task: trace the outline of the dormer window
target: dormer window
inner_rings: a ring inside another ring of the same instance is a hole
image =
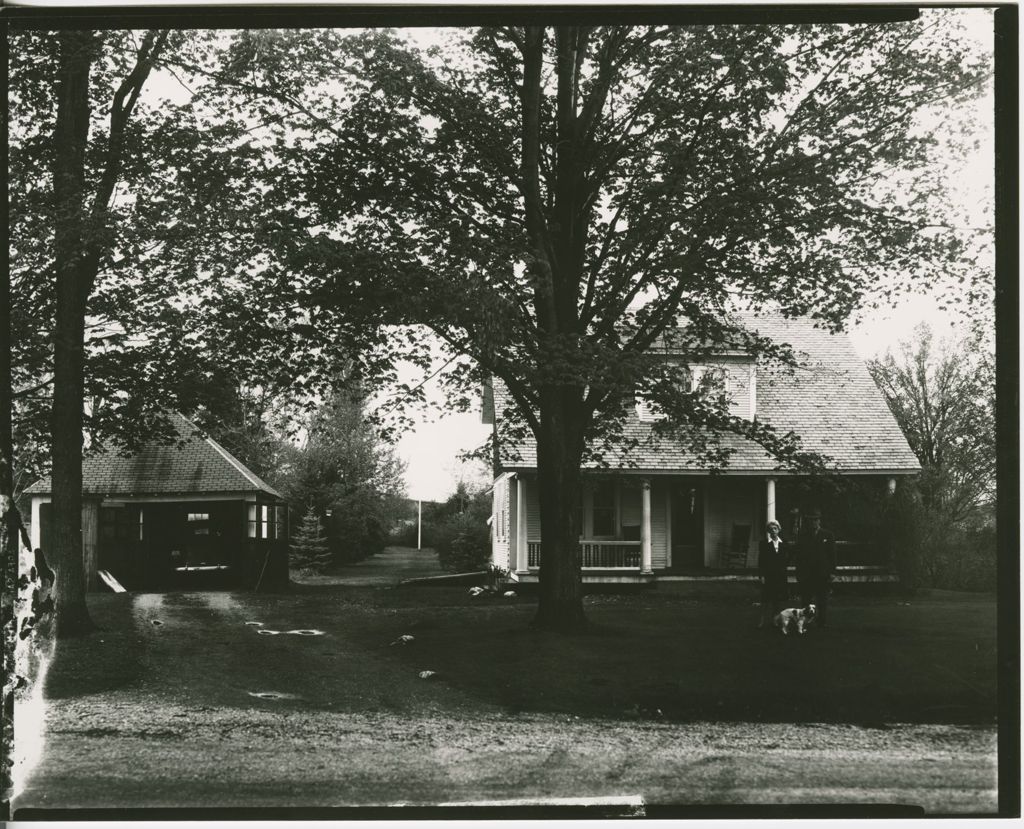
[[[684,392],[700,392],[708,399],[724,396],[728,399],[728,410],[730,415],[754,420],[756,409],[755,365],[752,361],[735,361],[725,364],[690,365],[684,372]],[[638,419],[642,422],[654,422],[665,417],[656,404],[646,398],[642,392],[636,394],[636,407]]]
[[[690,367],[687,373],[688,384],[686,392],[702,391],[709,395],[726,394],[730,393],[730,373],[727,367],[721,366],[708,366],[699,365]]]

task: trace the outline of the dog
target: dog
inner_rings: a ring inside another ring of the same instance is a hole
[[[804,608],[788,608],[781,611],[774,616],[773,622],[775,626],[779,628],[784,635],[788,635],[791,630],[795,630],[797,634],[803,634],[808,626],[813,622],[816,614],[816,607],[813,603]]]

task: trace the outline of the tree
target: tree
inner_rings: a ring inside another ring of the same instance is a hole
[[[168,409],[190,410],[193,380],[209,383],[230,365],[235,387],[268,398],[288,388],[299,407],[318,396],[319,377],[330,378],[350,341],[326,320],[299,339],[294,328],[308,324],[308,317],[294,315],[291,291],[304,292],[273,274],[264,281],[246,279],[270,227],[281,227],[286,206],[258,205],[258,191],[246,186],[255,153],[245,137],[250,126],[221,112],[214,119],[203,100],[218,95],[197,83],[183,103],[157,100],[143,92],[154,69],[189,86],[186,66],[202,68],[216,59],[220,35],[209,32],[39,31],[20,27],[11,31],[10,92],[11,304],[19,310],[11,319],[15,494],[45,472],[52,459],[55,528],[52,560],[58,570],[58,632],[73,633],[88,629],[80,551],[82,426],[89,437],[87,450],[116,443],[129,451],[154,436],[174,440]]]
[[[431,536],[441,568],[450,572],[468,572],[487,568],[491,553],[489,520],[492,511],[491,496],[487,490],[471,490],[464,481],[459,481],[455,491],[445,502],[432,511],[429,519]]]
[[[306,443],[295,455],[288,475],[282,479],[282,493],[293,503],[310,503],[320,515],[329,515],[328,534],[333,560],[337,562],[358,560],[383,549],[388,533],[398,518],[404,498],[404,467],[391,448],[381,440],[366,417],[366,401],[363,394],[350,388],[339,388],[310,418]]]
[[[905,496],[899,504],[897,530],[906,534],[898,550],[907,583],[951,589],[989,590],[995,586],[995,501],[996,497],[995,388],[994,357],[989,335],[977,323],[972,333],[938,341],[928,325],[918,325],[913,341],[902,343],[896,355],[890,351],[869,363],[869,369],[922,466],[913,497]]]
[[[81,529],[85,319],[87,302],[108,248],[108,210],[124,159],[124,134],[141,92],[157,57],[167,44],[168,32],[147,31],[138,47],[134,65],[118,85],[110,104],[110,121],[99,179],[94,183],[86,181],[86,156],[91,120],[90,79],[100,40],[94,32],[71,30],[57,34],[59,57],[56,88],[57,106],[53,138],[54,268],[56,279],[56,301],[53,356],[53,400],[51,435],[54,561],[57,574],[55,593],[57,635],[88,630],[91,626],[84,600],[84,576]]]
[[[786,465],[806,468],[822,462],[801,452],[797,436],[777,434],[768,424],[741,421],[699,393],[682,393],[685,365],[728,340],[767,360],[794,361],[785,344],[770,343],[729,323],[728,310],[738,302],[755,309],[774,306],[840,328],[853,309],[891,298],[903,274],[913,272],[918,286],[936,285],[950,273],[970,282],[974,235],[935,218],[942,183],[929,159],[931,137],[914,120],[924,107],[950,107],[974,94],[989,73],[984,59],[958,34],[956,16],[938,13],[889,25],[642,27],[609,26],[491,27],[458,32],[444,49],[420,50],[391,31],[305,41],[296,33],[250,32],[234,40],[228,72],[247,79],[251,98],[270,86],[280,91],[266,117],[288,118],[289,134],[275,143],[275,160],[290,171],[288,187],[300,192],[305,233],[283,237],[280,252],[295,270],[320,275],[319,300],[372,324],[426,325],[459,356],[447,377],[457,401],[491,376],[503,381],[513,403],[503,419],[531,432],[537,443],[542,540],[538,626],[566,630],[583,625],[576,503],[582,461],[595,458],[616,431],[635,388],[654,399],[671,418],[665,427],[705,452],[710,468],[729,460],[715,435],[730,430],[759,443]],[[685,320],[683,366],[650,359],[647,352]]]
[[[946,527],[962,523],[994,507],[996,462],[994,354],[976,337],[937,343],[929,326],[923,324],[916,327],[914,341],[902,343],[897,356],[890,351],[869,363],[869,369],[923,468],[918,484],[924,507]]]
[[[928,325],[919,325],[913,341],[902,343],[898,355],[888,352],[868,366],[923,468],[916,484],[920,500],[913,515],[913,504],[906,505],[903,511],[917,528],[910,579],[945,588],[989,589],[994,585],[995,565],[994,511],[996,494],[995,395],[994,355],[984,333],[977,329],[971,336],[937,342]]]
[[[307,510],[298,528],[292,538],[290,546],[291,556],[291,566],[298,569],[308,569],[318,572],[322,572],[331,564],[331,555],[321,521],[311,505]]]

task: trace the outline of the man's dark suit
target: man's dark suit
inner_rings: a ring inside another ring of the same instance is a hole
[[[812,603],[816,604],[816,624],[824,627],[826,620],[829,586],[835,565],[835,538],[829,531],[820,527],[816,529],[810,529],[800,537],[796,558],[796,574],[802,606]]]

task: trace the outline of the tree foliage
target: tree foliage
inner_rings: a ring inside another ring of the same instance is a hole
[[[220,52],[220,36],[215,32],[44,30],[12,28],[10,43],[10,246],[13,359],[15,482],[22,489],[51,467],[54,484],[54,563],[58,570],[58,631],[87,627],[80,550],[81,457],[83,425],[95,447],[110,445],[110,438],[130,450],[154,436],[174,437],[167,409],[190,410],[185,377],[213,378],[227,364],[247,387],[274,395],[287,388],[298,402],[310,404],[353,341],[326,322],[310,330],[308,313],[294,314],[296,286],[276,272],[259,281],[259,254],[288,204],[269,210],[251,172],[262,157],[248,134],[252,125],[203,103],[213,93],[196,80]],[[151,93],[153,77],[180,84],[187,96],[173,100]]]
[[[309,422],[305,445],[293,454],[289,470],[281,477],[281,492],[291,503],[308,503],[321,516],[331,515],[326,521],[333,563],[359,560],[382,549],[393,525],[397,522],[404,497],[404,467],[391,448],[381,440],[366,418],[366,400],[360,393],[352,390],[339,390],[314,413]]]
[[[302,272],[319,274],[330,303],[370,322],[427,325],[457,353],[469,356],[447,376],[457,400],[489,375],[501,378],[514,404],[503,420],[516,421],[537,439],[542,533],[540,624],[571,628],[583,621],[575,547],[579,524],[574,505],[580,464],[622,421],[624,395],[639,385],[661,401],[685,436],[699,435],[711,466],[727,462],[711,438],[717,429],[742,433],[798,469],[815,460],[801,453],[797,436],[776,433],[770,425],[731,417],[697,393],[683,393],[677,374],[645,356],[661,337],[685,320],[691,333],[688,357],[740,336],[751,353],[786,362],[787,350],[738,330],[727,313],[738,303],[812,317],[839,328],[855,308],[888,299],[906,273],[927,286],[952,272],[970,281],[973,235],[934,219],[941,183],[930,166],[931,136],[914,121],[923,107],[952,105],[974,94],[989,72],[984,60],[956,30],[956,17],[939,13],[891,25],[640,27],[489,27],[453,33],[452,42],[435,51],[418,49],[393,32],[375,31],[347,37],[252,31],[235,39],[226,72],[251,84],[254,109],[258,89],[279,88],[276,104],[259,115],[291,120],[275,143],[275,157],[288,166],[308,232],[286,238],[280,253]],[[316,74],[303,60],[313,50]]]
[[[922,503],[944,529],[991,515],[995,502],[996,447],[995,442],[995,371],[994,356],[983,341],[976,337],[937,341],[929,326],[919,325],[913,341],[902,343],[897,354],[890,352],[869,363],[869,369],[923,468],[918,482]]]
[[[896,552],[906,583],[952,589],[991,590],[995,587],[996,564],[995,511],[996,493],[995,366],[989,338],[980,329],[969,335],[938,340],[926,324],[917,327],[913,340],[869,363],[869,368],[922,466],[912,498],[904,493],[899,511],[903,545]]]
[[[472,487],[463,481],[459,481],[454,492],[442,503],[428,505],[423,514],[423,533],[425,545],[435,548],[440,568],[449,572],[462,573],[483,570],[488,564],[491,555],[490,522],[492,508],[490,491]],[[410,527],[414,538],[417,527]]]
[[[359,344],[353,376],[394,381],[396,357],[425,362],[424,325],[458,354],[445,378],[456,404],[470,405],[469,391],[493,375],[507,386],[513,407],[501,418],[537,440],[542,534],[540,624],[574,628],[583,619],[576,557],[578,469],[622,428],[625,397],[638,387],[662,404],[682,439],[693,440],[713,468],[729,461],[714,434],[737,431],[798,469],[821,463],[769,424],[731,417],[702,394],[682,392],[678,371],[648,358],[649,349],[685,322],[684,363],[736,338],[762,359],[792,362],[788,349],[737,329],[727,313],[738,304],[811,316],[839,328],[854,309],[889,299],[902,283],[925,289],[950,275],[972,284],[973,232],[935,219],[943,182],[933,162],[933,137],[914,120],[925,107],[952,107],[976,92],[989,71],[985,60],[958,31],[955,13],[936,11],[910,22],[881,25],[767,26],[506,26],[450,31],[451,42],[436,50],[419,48],[394,31],[248,31],[167,45],[161,68],[185,74],[193,95],[140,113],[135,135],[148,149],[122,171],[132,197],[116,203],[134,221],[110,223],[122,233],[106,265],[118,277],[102,295],[129,322],[138,309],[161,321],[139,346],[126,332],[118,341],[150,358],[121,363],[149,367],[155,383],[170,339],[222,356],[267,384],[289,379],[300,393],[310,391],[333,358]]]

